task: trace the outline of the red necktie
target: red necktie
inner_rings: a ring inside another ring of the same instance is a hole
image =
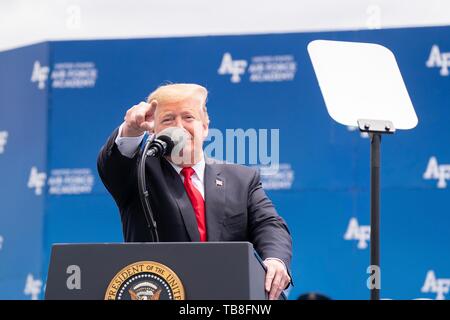
[[[190,167],[184,167],[181,172],[184,177],[184,185],[185,189],[193,207],[195,213],[198,226],[198,230],[200,235],[200,241],[206,241],[206,234],[205,211],[205,207],[204,200],[200,192],[194,186],[191,178],[195,171]]]

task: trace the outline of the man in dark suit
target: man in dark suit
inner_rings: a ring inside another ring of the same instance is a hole
[[[240,165],[222,163],[206,158],[203,154],[203,143],[208,134],[209,119],[206,108],[207,91],[204,87],[194,84],[173,84],[160,87],[149,95],[148,101],[134,106],[127,111],[121,126],[114,131],[101,151],[98,158],[98,171],[103,182],[116,201],[120,211],[125,242],[146,242],[152,240],[142,209],[138,191],[136,166],[139,147],[146,132],[157,134],[168,127],[179,127],[186,131],[189,139],[178,157],[172,154],[163,159],[148,158],[146,164],[146,177],[151,198],[151,207],[157,222],[160,241],[250,241],[263,259],[267,269],[265,286],[270,299],[276,299],[291,281],[288,270],[292,253],[292,240],[285,222],[277,213],[262,188],[258,170]]]

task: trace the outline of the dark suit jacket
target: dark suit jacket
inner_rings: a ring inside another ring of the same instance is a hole
[[[239,165],[220,163],[206,159],[204,181],[207,236],[207,241],[250,241],[262,259],[272,257],[282,259],[289,269],[292,250],[292,240],[284,220],[279,216],[262,188],[258,171],[256,169]],[[147,158],[146,166],[147,184],[150,195],[150,203],[157,223],[160,242],[183,242],[200,240],[195,214],[190,201],[186,193],[181,178],[168,161],[164,159]],[[152,241],[140,201],[137,183],[137,155],[130,159],[121,154],[114,140],[119,130],[116,129],[101,150],[97,162],[99,174],[104,184],[115,200],[120,211],[124,237],[126,242],[147,242]],[[216,180],[222,181],[222,185],[217,185]]]

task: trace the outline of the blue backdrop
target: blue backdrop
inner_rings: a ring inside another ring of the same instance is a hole
[[[368,240],[370,215],[369,140],[357,130],[336,124],[328,116],[306,48],[311,40],[322,39],[381,43],[394,52],[419,119],[416,129],[382,138],[381,249],[382,299],[446,298],[450,285],[450,193],[447,185],[450,178],[450,76],[450,27],[348,32],[281,34],[126,40],[49,42],[0,53],[0,299],[34,299],[43,297],[51,247],[53,243],[122,242],[119,214],[114,203],[99,179],[96,168],[97,154],[111,132],[122,122],[125,110],[144,99],[155,87],[167,82],[196,82],[209,89],[208,109],[212,128],[256,128],[279,129],[281,169],[277,175],[264,177],[263,182],[278,211],[286,220],[292,233],[294,244],[292,271],[296,285],[290,293],[291,300],[306,292],[320,292],[334,299],[368,299],[369,293],[366,284],[370,244]]]

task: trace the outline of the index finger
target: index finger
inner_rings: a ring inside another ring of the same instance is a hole
[[[275,277],[275,269],[274,267],[270,265],[266,265],[267,269],[267,271],[265,281],[265,288],[267,292],[271,292],[270,291],[274,277]]]
[[[146,114],[150,112],[151,113],[153,113],[156,108],[157,104],[158,104],[156,100],[152,100],[151,103],[144,102],[144,101],[140,103],[139,104],[138,106],[140,111],[142,112],[142,111]]]
[[[151,103],[146,103],[149,105],[149,109],[147,110],[152,110],[154,113],[154,111],[156,108],[158,104],[158,101],[155,99],[154,99],[149,102]]]

